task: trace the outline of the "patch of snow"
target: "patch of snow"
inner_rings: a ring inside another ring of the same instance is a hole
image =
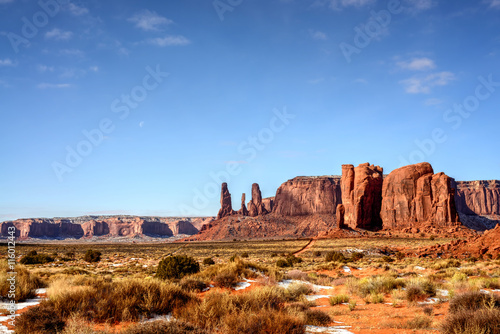
[[[484,289],[481,289],[480,292],[486,294],[490,294],[490,292]]]
[[[351,271],[351,269],[347,266],[343,266],[343,271],[347,273],[350,273]]]
[[[0,334],[14,334],[14,330],[10,330],[5,326],[0,324]]]
[[[305,298],[309,301],[313,301],[318,299],[327,298],[331,297],[331,295],[306,295]]]
[[[438,302],[440,300],[437,298],[429,298],[424,301],[420,302],[417,303],[419,304],[423,304],[421,305],[428,304],[434,304]]]
[[[346,329],[346,328],[350,328],[352,326],[340,326],[324,327],[318,326],[306,325],[305,328],[305,333],[309,334],[310,333],[319,333],[340,334],[354,334]]]
[[[146,319],[140,322],[148,322],[161,321],[165,321],[169,322],[175,320],[174,317],[169,314],[167,315],[153,315],[153,317],[151,318]]]
[[[237,290],[242,290],[247,288],[251,286],[250,282],[257,282],[254,280],[244,279],[244,282],[238,282],[234,288],[232,289]]]
[[[426,268],[419,266],[414,266],[414,269],[419,270],[426,270]]]
[[[35,294],[42,294],[46,293],[46,288],[39,288],[41,289],[36,289],[35,292]]]
[[[445,296],[449,296],[449,291],[447,290],[438,289],[437,292],[439,295],[447,297]]]
[[[300,280],[292,280],[289,279],[285,280],[278,282],[278,286],[279,286],[286,289],[291,285],[294,284],[303,284],[310,285],[313,290],[315,291],[319,291],[323,289],[333,289],[333,287],[329,286],[324,286],[316,285],[306,281]]]

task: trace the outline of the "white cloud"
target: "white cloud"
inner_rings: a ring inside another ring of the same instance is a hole
[[[76,16],[80,16],[88,13],[89,12],[87,8],[83,7],[80,7],[72,3],[71,2],[68,6],[68,9],[71,13],[72,14]]]
[[[435,73],[424,76],[414,77],[400,81],[400,85],[401,83],[405,88],[405,92],[412,94],[417,94],[422,93],[427,94],[431,92],[431,88],[437,86],[444,86],[448,84],[452,81],[456,79],[454,73],[444,71],[442,72]]]
[[[59,40],[67,40],[71,38],[73,34],[71,31],[63,31],[57,28],[55,28],[45,33],[45,38]]]
[[[500,9],[500,0],[487,0],[486,2],[490,4],[488,5],[492,8],[496,8]]]
[[[326,34],[326,33],[319,31],[310,30],[309,32],[311,37],[316,40],[327,40],[328,38]]]
[[[48,72],[52,72],[54,71],[54,67],[45,65],[39,65],[38,64],[37,69],[40,73]]]
[[[0,66],[15,66],[18,65],[9,58],[7,58],[5,59],[0,59]]]
[[[433,60],[432,60],[428,58],[424,57],[422,58],[414,58],[410,60],[397,62],[397,65],[403,69],[405,69],[417,71],[423,71],[427,70],[434,69],[436,66]]]
[[[350,7],[354,7],[359,8],[372,4],[376,2],[376,0],[318,0],[313,3],[312,7],[320,7],[327,6],[332,9],[335,10],[342,10],[343,8]]]
[[[136,27],[146,31],[158,31],[162,26],[171,24],[173,21],[159,15],[155,11],[144,10],[127,19],[130,22],[134,22]]]
[[[186,38],[183,36],[180,35],[176,36],[168,36],[161,38],[152,38],[147,40],[146,42],[150,44],[162,47],[169,46],[182,46],[190,44],[191,42]]]
[[[67,83],[57,84],[44,83],[40,83],[37,87],[40,89],[44,89],[59,88],[68,88],[72,86],[72,85]]]
[[[97,66],[91,66],[90,65],[89,70],[93,72],[97,72],[99,71],[99,67]]]
[[[432,0],[405,0],[404,3],[405,6],[410,13],[418,13],[429,9],[435,6],[437,4]]]

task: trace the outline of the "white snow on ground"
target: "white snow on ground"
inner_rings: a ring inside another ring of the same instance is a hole
[[[447,290],[438,289],[437,291],[437,295],[438,294],[442,296],[449,296],[449,291]]]
[[[22,302],[16,303],[16,309],[19,310],[26,308],[26,307],[38,305],[42,300],[43,299],[38,296],[36,298],[32,299],[27,299],[26,301]],[[0,334],[10,334],[15,332],[11,330],[10,330],[5,326],[0,324]],[[0,316],[0,322],[4,322],[9,320],[11,319],[7,316]],[[41,294],[46,293],[46,289],[36,289],[36,293],[37,295]],[[5,309],[8,307],[7,303],[1,303],[0,306]],[[14,316],[19,316],[19,314],[18,314]]]
[[[148,322],[161,321],[165,321],[169,322],[175,320],[170,314],[166,315],[155,315],[151,318],[141,321],[142,322]]]
[[[347,273],[350,273],[351,271],[351,269],[347,266],[343,266],[343,271]]]
[[[306,329],[305,333],[309,334],[310,333],[319,333],[340,334],[354,334],[346,329],[346,328],[350,328],[352,326],[339,326],[327,327],[315,326],[307,325],[305,329]]]
[[[481,293],[490,294],[490,292],[484,289],[481,289],[480,291]]]
[[[242,290],[247,288],[250,287],[252,282],[257,282],[254,280],[244,279],[244,282],[238,282],[234,288],[232,289],[237,290]]]
[[[419,266],[414,266],[414,269],[419,270],[426,270],[426,268]]]
[[[306,281],[300,280],[292,280],[286,279],[288,280],[285,280],[278,282],[278,286],[282,287],[286,289],[291,285],[294,284],[303,284],[310,285],[313,290],[317,292],[318,292],[323,289],[333,289],[333,287],[329,286],[324,286],[316,285]]]
[[[306,295],[305,297],[308,301],[312,301],[323,298],[328,298],[332,296],[330,295]]]
[[[209,284],[209,286],[202,290],[204,292],[210,290],[210,288],[213,288],[214,286],[215,285]]]
[[[35,291],[35,295],[36,293],[37,295],[46,293],[46,289],[44,288],[39,288],[41,289],[36,289]]]
[[[438,302],[439,300],[439,298],[429,298],[424,301],[420,302],[417,303],[419,304],[434,304]]]

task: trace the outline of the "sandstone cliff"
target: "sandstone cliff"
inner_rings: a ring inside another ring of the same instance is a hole
[[[483,216],[492,215],[500,215],[500,180],[491,180],[489,181],[456,181],[456,198],[457,210],[462,213],[470,215],[479,215]]]
[[[177,218],[122,216],[84,216],[72,218],[50,218],[20,219],[12,221],[8,221],[0,223],[1,237],[8,237],[8,227],[12,226],[16,227],[16,237],[23,239],[30,238],[43,238],[62,239],[71,238],[75,239],[97,237],[132,237],[137,236],[170,237],[181,234],[185,234],[190,235],[198,233],[198,229],[191,223],[197,222],[199,224],[207,223],[211,219],[201,218]]]
[[[337,205],[341,203],[341,199],[340,176],[332,176],[309,177],[300,176],[287,181],[278,188],[274,201],[273,213],[285,216],[297,216],[315,214],[335,214]]]
[[[393,171],[384,179],[382,193],[382,201],[381,216],[384,228],[402,229],[415,227],[420,224],[431,223],[436,227],[451,227],[459,225],[459,221],[455,206],[454,191],[451,184],[452,179],[443,173],[434,174],[432,167],[429,163],[421,163],[413,165],[405,166]]]
[[[382,187],[383,179],[383,168],[365,163],[355,168],[353,165],[342,165],[342,176],[341,180],[342,198],[342,202],[345,212],[343,216],[344,224],[351,228],[376,229],[380,228],[382,225],[380,217]]]

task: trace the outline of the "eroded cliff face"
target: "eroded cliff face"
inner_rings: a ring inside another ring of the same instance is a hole
[[[355,167],[352,165],[342,165],[342,174],[341,183],[343,208],[345,211],[342,224],[344,224],[351,228],[377,229],[382,227],[380,215],[383,178],[383,168],[365,163]],[[342,214],[337,217],[341,219]]]
[[[44,218],[30,219],[20,219],[13,221],[9,221],[0,223],[1,236],[4,237],[8,236],[8,227],[12,226],[16,227],[16,236],[21,239],[30,238],[50,238],[57,239],[74,238],[109,237],[131,237],[138,236],[171,237],[180,234],[192,235],[198,233],[198,229],[190,222],[207,223],[209,220],[202,218],[185,218],[181,219],[156,217],[114,216],[83,216],[85,217],[65,218],[56,218],[48,219]]]
[[[235,214],[235,212],[232,208],[231,194],[229,192],[228,187],[226,182],[223,182],[221,186],[221,198],[220,200],[221,208],[218,213],[217,218],[218,219]]]
[[[381,216],[384,228],[400,229],[416,227],[425,223],[430,223],[435,227],[453,227],[459,225],[459,220],[455,205],[454,190],[452,186],[452,179],[443,173],[434,174],[432,167],[429,163],[421,163],[402,167],[393,171],[384,179],[382,193],[382,201]]]
[[[252,217],[269,213],[266,209],[263,203],[262,197],[259,185],[257,183],[253,183],[252,186],[252,198],[250,202],[248,204],[248,215]]]
[[[488,181],[456,181],[456,201],[457,211],[465,214],[472,215],[488,216],[489,215],[500,215],[500,180],[490,180]]]
[[[300,176],[283,183],[278,189],[274,201],[273,213],[285,216],[296,216],[316,214],[335,214],[337,205],[341,203],[341,199],[340,176],[307,177]]]

